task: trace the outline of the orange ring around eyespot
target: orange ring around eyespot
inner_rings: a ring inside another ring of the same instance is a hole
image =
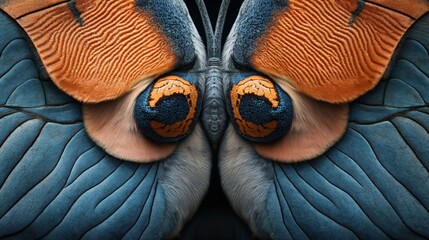
[[[241,101],[242,97],[246,95],[253,95],[264,98],[271,103],[274,108],[278,107],[280,102],[274,85],[269,79],[259,76],[251,76],[241,81],[237,84],[233,86],[231,91],[230,96],[232,107],[232,111],[237,125],[242,133],[250,137],[255,138],[262,138],[267,136],[271,134],[276,130],[278,125],[278,121],[274,120],[264,124],[260,125],[244,120],[240,112],[239,108]]]
[[[183,95],[186,97],[189,107],[189,112],[185,119],[181,121],[168,125],[155,120],[150,120],[151,127],[155,133],[156,132],[159,135],[166,138],[175,138],[184,135],[189,132],[189,131],[194,119],[198,103],[198,92],[196,86],[181,78],[177,76],[168,76],[158,80],[155,84],[151,92],[149,102],[149,106],[152,108],[156,107],[157,103],[163,99],[163,98],[175,95]]]

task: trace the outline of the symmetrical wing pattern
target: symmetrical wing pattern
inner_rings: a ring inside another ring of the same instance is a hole
[[[208,188],[212,167],[219,169],[223,189],[235,210],[248,224],[257,236],[273,239],[429,239],[429,46],[429,2],[425,0],[400,1],[396,0],[246,0],[221,52],[221,38],[229,0],[223,1],[214,32],[202,0],[197,0],[205,26],[207,42],[206,51],[183,1],[159,0],[62,0],[34,1],[0,0],[0,239],[160,239],[176,236],[186,221],[196,209]]]

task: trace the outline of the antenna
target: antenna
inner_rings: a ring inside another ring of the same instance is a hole
[[[223,0],[220,9],[216,25],[215,33],[213,30],[209,16],[205,5],[204,0],[196,0],[196,3],[199,9],[202,18],[206,36],[207,42],[208,54],[208,58],[216,57],[220,58],[221,54],[222,35],[227,12],[229,6],[230,0]]]
[[[203,23],[204,28],[207,41],[208,55],[211,56],[214,54],[212,46],[214,45],[214,35],[213,30],[210,19],[208,14],[207,9],[205,5],[204,0],[196,0],[196,3],[198,7]]]
[[[226,18],[228,9],[229,7],[230,0],[223,0],[220,9],[216,25],[213,47],[215,48],[214,51],[215,56],[221,56],[222,40],[222,36],[224,28]]]

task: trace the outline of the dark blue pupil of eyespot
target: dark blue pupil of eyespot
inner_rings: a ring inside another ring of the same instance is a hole
[[[246,95],[242,97],[241,103],[239,107],[240,112],[243,119],[247,121],[252,122],[258,125],[264,124],[273,120],[273,117],[271,113],[272,107],[270,103],[265,99],[261,97],[249,95]]]
[[[185,119],[189,112],[189,106],[186,97],[182,95],[172,95],[174,96],[166,97],[161,100],[158,104],[154,109],[154,118],[159,121],[168,125]]]

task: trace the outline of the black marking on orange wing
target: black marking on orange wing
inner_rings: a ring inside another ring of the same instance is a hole
[[[349,26],[351,27],[355,21],[356,19],[362,11],[364,9],[365,5],[365,1],[363,0],[358,0],[358,6],[356,10],[352,13],[352,16],[349,22]]]
[[[76,1],[78,0],[70,0],[68,3],[68,5],[70,9],[75,17],[77,21],[80,25],[81,26],[85,25],[84,24],[84,21],[79,10],[78,10],[76,6]]]

